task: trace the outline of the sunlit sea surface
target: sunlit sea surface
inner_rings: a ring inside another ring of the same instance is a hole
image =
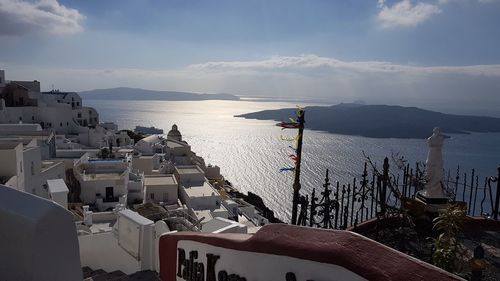
[[[269,109],[294,108],[297,104],[284,102],[228,101],[119,101],[85,100],[86,105],[96,108],[100,115],[100,121],[113,121],[122,129],[134,129],[136,125],[153,126],[164,129],[166,135],[174,123],[177,124],[184,140],[190,144],[193,151],[204,158],[206,162],[220,166],[221,172],[235,187],[244,192],[251,191],[261,196],[269,207],[274,210],[277,216],[289,222],[291,206],[293,174],[289,172],[279,173],[280,168],[294,166],[288,156],[294,152],[288,146],[293,143],[281,140],[280,136],[293,136],[294,130],[282,130],[272,121],[251,120],[232,117],[235,115]],[[397,152],[412,163],[426,160],[427,146],[425,139],[378,139],[334,134],[306,129],[304,133],[301,182],[304,194],[310,194],[313,187],[321,187],[326,169],[330,169],[331,180],[347,184],[362,173],[364,160],[363,151],[381,166],[384,157]],[[458,164],[468,172],[474,167],[481,178],[496,175],[496,168],[500,161],[500,133],[475,133],[468,135],[454,135],[445,141],[443,152],[446,169],[455,170]],[[294,111],[290,111],[290,116],[294,116]],[[313,104],[300,104],[304,106]]]

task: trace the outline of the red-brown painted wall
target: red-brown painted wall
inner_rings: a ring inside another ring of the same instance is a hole
[[[236,250],[285,256],[341,266],[369,280],[402,280],[406,281],[427,280],[463,280],[455,276],[428,264],[403,254],[362,236],[348,231],[324,230],[313,228],[293,226],[281,224],[273,224],[262,227],[255,235],[237,234],[221,234],[182,232],[161,236],[159,248],[160,260],[160,273],[162,280],[176,280],[177,243],[181,240],[194,241],[214,246]]]

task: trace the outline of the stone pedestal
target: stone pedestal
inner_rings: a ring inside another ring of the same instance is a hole
[[[442,210],[446,209],[448,205],[449,199],[450,198],[442,197],[429,197],[424,193],[426,192],[418,191],[416,195],[416,200],[422,203],[425,207],[425,211],[428,212],[434,213],[438,213]]]

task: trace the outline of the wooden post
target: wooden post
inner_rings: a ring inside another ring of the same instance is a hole
[[[382,189],[380,195],[381,213],[385,215],[386,210],[387,190],[389,178],[389,161],[387,157],[384,160],[383,168],[382,185]]]
[[[295,177],[293,187],[293,198],[292,215],[291,224],[296,225],[297,223],[297,215],[299,200],[299,192],[301,188],[300,179],[300,174],[301,162],[302,158],[301,156],[302,148],[303,134],[305,119],[305,113],[303,109],[298,109],[297,120],[300,124],[297,138],[297,146],[296,150],[297,154],[297,159],[295,167]]]
[[[497,220],[498,220],[499,211],[500,197],[500,166],[497,167],[498,172],[496,180],[497,184],[496,197],[494,211],[493,209],[494,219]]]

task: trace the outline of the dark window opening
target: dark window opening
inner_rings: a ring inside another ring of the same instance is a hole
[[[113,187],[106,187],[105,190],[105,199],[108,201],[112,201],[114,196],[113,189]]]

